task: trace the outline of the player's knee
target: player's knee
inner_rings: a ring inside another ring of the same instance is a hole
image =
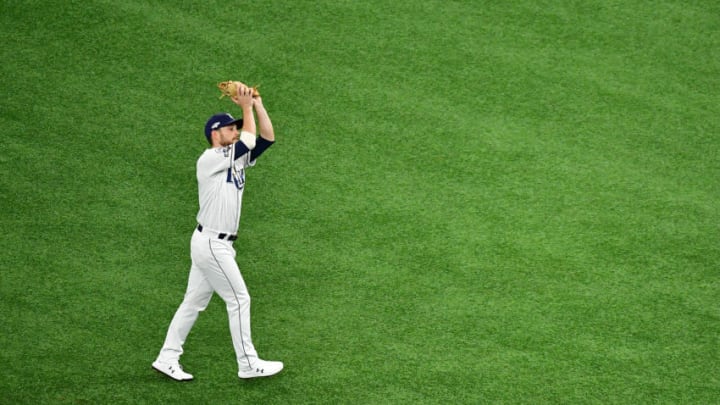
[[[190,309],[196,311],[200,312],[205,310],[209,304],[210,298],[208,297],[199,297],[191,294],[187,294],[184,299],[183,304]]]
[[[209,303],[204,303],[188,301],[184,301],[182,305],[183,306],[189,311],[194,312],[200,312],[204,311],[207,307]]]

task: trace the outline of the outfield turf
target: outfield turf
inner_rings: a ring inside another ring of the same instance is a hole
[[[5,1],[0,6],[2,108],[0,112],[0,181],[3,239],[0,257],[0,404],[230,404],[402,404],[429,403],[720,404],[720,2],[706,0],[610,1],[275,1]],[[182,363],[197,379],[182,385],[150,370],[170,320],[183,295],[189,266],[189,241],[198,208],[194,164],[206,145],[201,129],[209,115],[222,110],[241,112],[215,89],[216,82],[233,79],[259,85],[279,140],[248,174],[237,257],[253,298],[253,339],[262,358],[285,361],[286,370],[273,378],[239,382],[223,301],[215,297],[188,337]]]

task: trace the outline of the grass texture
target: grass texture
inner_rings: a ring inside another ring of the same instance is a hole
[[[3,39],[0,181],[3,236],[0,279],[0,404],[162,403],[373,404],[429,403],[720,404],[720,8],[715,1],[345,1],[8,1],[0,4],[0,33]],[[184,291],[189,265],[189,240],[197,208],[194,162],[206,146],[202,130],[206,118],[221,110],[240,111],[216,91],[215,83],[231,79],[260,84],[279,141],[248,174],[237,258],[253,297],[253,338],[261,356],[286,362],[284,373],[270,379],[238,381],[223,302],[216,296],[190,333],[182,363],[197,381],[178,385],[149,369]]]

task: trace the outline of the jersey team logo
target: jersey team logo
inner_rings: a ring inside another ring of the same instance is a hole
[[[238,190],[242,190],[244,188],[245,180],[245,171],[243,167],[238,171],[235,167],[227,168],[227,174],[226,183],[233,183]]]

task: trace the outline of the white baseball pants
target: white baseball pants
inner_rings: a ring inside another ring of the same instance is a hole
[[[216,233],[194,231],[191,241],[191,256],[192,260],[187,289],[183,301],[176,312],[170,324],[164,344],[158,357],[159,361],[172,362],[178,361],[183,352],[183,345],[200,312],[205,310],[214,292],[220,296],[226,304],[232,341],[234,346],[239,369],[249,369],[258,357],[251,339],[250,314],[250,296],[235,259],[236,253],[231,242],[218,239]]]

